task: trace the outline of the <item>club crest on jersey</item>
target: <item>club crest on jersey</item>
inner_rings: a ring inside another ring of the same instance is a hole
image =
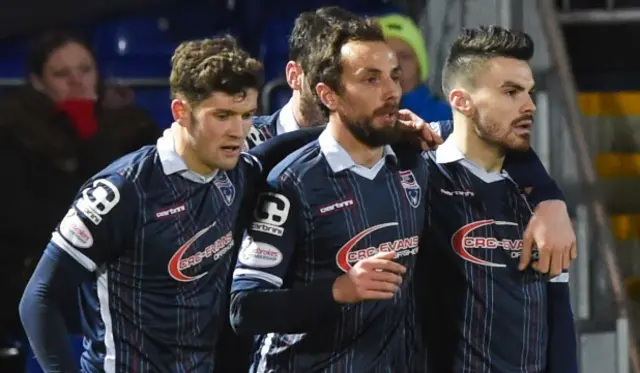
[[[421,188],[418,184],[416,178],[411,170],[406,170],[402,171],[399,171],[400,181],[403,188],[406,196],[409,203],[413,208],[417,208],[420,204],[421,198]]]
[[[354,249],[359,242],[368,235],[383,228],[399,226],[397,222],[390,222],[373,226],[366,229],[357,234],[344,244],[339,250],[336,255],[336,261],[338,268],[345,272],[349,271],[355,263],[359,261],[375,255],[380,252],[387,252],[396,251],[396,258],[400,257],[417,254],[418,250],[419,237],[417,236],[396,239],[392,241],[386,241],[381,243],[374,247],[369,247],[361,249]]]
[[[222,195],[225,202],[230,207],[235,198],[235,188],[225,172],[220,172],[214,177],[213,182],[218,189]]]

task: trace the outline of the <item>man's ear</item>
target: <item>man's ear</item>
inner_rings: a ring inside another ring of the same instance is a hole
[[[471,99],[469,92],[463,89],[457,89],[452,90],[449,94],[449,102],[452,109],[461,113],[466,116],[471,116],[475,108]]]
[[[321,101],[330,111],[334,111],[337,109],[338,101],[338,97],[334,90],[332,90],[329,86],[324,83],[318,83],[315,88],[318,96]]]
[[[290,61],[286,64],[285,71],[285,76],[288,84],[292,90],[298,90],[298,91],[302,89],[303,79],[303,73],[302,69],[300,65],[294,61]]]
[[[171,103],[171,110],[174,121],[184,127],[188,127],[190,119],[189,112],[190,108],[187,102],[180,98],[174,98]]]

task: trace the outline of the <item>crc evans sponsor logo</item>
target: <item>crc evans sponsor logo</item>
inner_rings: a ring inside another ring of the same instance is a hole
[[[451,245],[455,252],[463,259],[469,262],[485,266],[500,268],[506,267],[505,263],[497,263],[479,258],[472,254],[479,249],[490,250],[501,249],[505,251],[511,258],[516,259],[520,257],[523,244],[523,239],[516,239],[489,237],[486,235],[473,235],[474,231],[481,228],[493,225],[505,227],[518,227],[518,224],[512,222],[489,220],[482,220],[467,224],[456,231],[451,238]]]
[[[208,271],[193,275],[188,275],[183,272],[194,267],[201,263],[206,259],[212,258],[217,261],[233,247],[233,233],[230,231],[219,238],[212,244],[207,246],[202,250],[196,252],[188,256],[185,255],[189,249],[197,240],[211,229],[215,223],[198,232],[181,246],[175,253],[170,260],[168,264],[168,271],[171,277],[180,282],[190,282],[201,278],[206,275]]]
[[[368,247],[360,249],[354,249],[360,241],[368,235],[378,230],[390,227],[394,227],[398,225],[397,221],[373,226],[364,230],[356,235],[343,245],[336,255],[336,261],[337,265],[342,271],[347,272],[351,269],[354,264],[361,260],[371,257],[380,252],[385,252],[396,251],[396,257],[412,255],[416,255],[418,251],[419,237],[417,236],[396,239],[392,241],[386,241],[372,247]]]

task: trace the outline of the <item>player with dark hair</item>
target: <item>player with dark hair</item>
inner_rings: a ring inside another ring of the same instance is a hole
[[[240,152],[257,106],[258,91],[262,84],[262,65],[237,46],[233,37],[225,37],[181,43],[173,55],[170,82],[173,97],[171,108],[175,121],[154,146],[148,146],[117,160],[86,182],[54,233],[24,293],[19,313],[36,356],[45,372],[79,372],[70,350],[60,302],[68,298],[64,295],[78,290],[86,348],[80,363],[82,372],[212,372],[214,368],[214,349],[218,341],[220,327],[228,315],[228,283],[236,256],[232,248],[241,238],[243,223],[237,222],[245,217],[243,197],[251,201],[253,187],[261,181],[261,160],[266,172],[272,163],[284,157],[280,154],[295,150],[311,139],[287,143],[287,136],[279,137],[251,151],[259,158]]]
[[[292,91],[291,99],[284,107],[272,114],[254,118],[254,126],[247,137],[247,147],[250,148],[257,145],[274,136],[301,128],[305,128],[324,125],[326,123],[315,101],[314,94],[305,78],[305,73],[309,68],[309,57],[314,49],[320,48],[332,26],[339,27],[340,23],[357,16],[339,7],[331,6],[301,13],[296,19],[288,41],[289,59],[285,67],[285,78]]]
[[[421,318],[427,354],[427,372],[558,373],[577,373],[576,337],[569,296],[568,273],[557,274],[569,266],[571,255],[570,247],[561,255],[548,255],[546,246],[539,246],[540,260],[523,271],[519,268],[521,252],[531,239],[525,232],[536,207],[528,198],[526,190],[514,180],[504,166],[506,154],[529,151],[531,129],[536,108],[531,96],[535,83],[529,63],[534,51],[533,40],[525,33],[491,26],[465,30],[454,42],[445,64],[442,85],[454,112],[454,131],[441,147],[428,153],[430,168],[427,196],[427,229],[423,234],[416,274],[417,299],[421,302]],[[561,220],[556,228],[572,236],[572,227]]]
[[[250,371],[323,372],[404,372],[410,361],[409,346],[415,344],[414,331],[408,323],[412,300],[409,288],[424,215],[424,200],[420,185],[427,182],[426,164],[416,153],[396,154],[387,144],[397,138],[397,114],[401,91],[398,81],[399,67],[379,28],[368,20],[360,18],[350,21],[334,31],[326,41],[327,49],[313,54],[313,67],[308,78],[329,117],[329,123],[318,140],[294,153],[273,170],[269,177],[270,190],[261,195],[249,238],[243,244],[234,275],[232,290],[232,323],[239,333],[260,334]],[[389,300],[385,302],[363,302],[366,300]],[[401,257],[395,261],[396,249]],[[373,206],[372,201],[385,201]]]
[[[309,57],[313,50],[319,50],[333,28],[351,19],[361,19],[360,17],[339,7],[332,6],[301,13],[297,19],[289,40],[290,60],[287,64],[285,70],[288,82],[292,89],[293,94],[289,103],[272,115],[255,117],[253,125],[246,140],[245,146],[249,149],[261,144],[274,136],[292,132],[300,128],[317,127],[323,126],[327,123],[320,112],[313,93],[305,79],[304,71],[309,69]],[[218,358],[218,371],[222,373],[246,372],[248,365],[248,360],[253,342],[252,336],[239,336],[232,330],[225,328],[224,335],[225,343],[219,345]],[[440,137],[428,130],[422,131],[423,138],[432,146],[442,142]],[[423,121],[418,118],[406,118],[403,124],[410,127],[426,127]]]

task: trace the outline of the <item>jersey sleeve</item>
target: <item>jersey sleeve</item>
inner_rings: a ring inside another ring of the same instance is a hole
[[[120,174],[113,174],[103,177],[90,180],[77,195],[71,207],[52,235],[50,244],[64,251],[89,271],[95,271],[102,263],[112,260],[122,253],[126,247],[127,241],[131,239],[139,209],[137,193],[132,182]]]
[[[555,182],[548,173],[536,153],[531,149],[525,152],[509,152],[505,159],[504,168],[518,185],[528,190],[527,197],[530,203],[534,206],[543,201],[548,200],[564,200],[564,195]]]
[[[578,345],[576,335],[575,322],[571,304],[570,290],[568,282],[570,277],[567,270],[557,276],[550,279],[548,285],[548,321],[549,335],[547,365],[547,373],[563,372],[570,373],[577,373],[579,364],[577,359]]]
[[[280,288],[283,284],[295,248],[300,239],[303,223],[302,204],[300,191],[291,175],[281,175],[274,181],[270,182],[259,193],[251,224],[243,241],[233,276],[232,292],[262,288]]]

